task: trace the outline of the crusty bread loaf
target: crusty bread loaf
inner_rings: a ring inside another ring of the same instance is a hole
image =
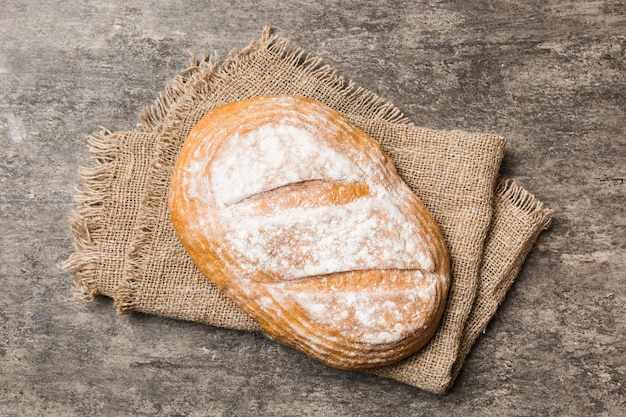
[[[174,170],[169,197],[171,219],[181,241],[200,270],[228,296],[256,320],[268,335],[331,366],[344,369],[365,368],[393,363],[419,350],[434,334],[444,307],[449,283],[449,258],[441,232],[431,215],[395,172],[394,166],[375,141],[332,109],[314,100],[292,96],[256,97],[222,106],[208,113],[194,126],[184,144]]]

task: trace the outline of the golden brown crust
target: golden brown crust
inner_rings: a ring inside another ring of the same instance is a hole
[[[177,161],[170,187],[169,203],[172,221],[181,241],[200,270],[245,311],[253,317],[270,336],[331,366],[344,369],[365,368],[393,363],[419,350],[434,334],[444,307],[449,283],[449,257],[439,227],[427,210],[396,174],[393,165],[373,139],[349,123],[344,117],[321,103],[300,96],[256,97],[219,107],[205,115],[189,134]]]

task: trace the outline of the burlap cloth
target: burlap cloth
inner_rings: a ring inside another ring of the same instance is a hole
[[[218,65],[211,58],[193,59],[186,70],[169,83],[154,105],[142,115],[142,131],[112,133],[103,129],[89,138],[95,165],[80,172],[81,189],[77,196],[77,207],[72,222],[74,252],[65,267],[74,270],[74,278],[82,298],[91,301],[96,293],[113,297],[119,313],[136,311],[242,330],[259,331],[257,324],[217,290],[197,269],[179,242],[169,219],[166,201],[169,180],[178,151],[192,126],[210,109],[226,103],[259,95],[295,94],[315,98],[334,108],[378,141],[395,163],[399,174],[429,209],[441,226],[451,255],[453,277],[445,312],[437,333],[428,345],[415,355],[399,363],[370,371],[436,393],[444,393],[450,388],[475,340],[486,327],[516,276],[539,233],[549,225],[552,212],[514,182],[497,178],[506,140],[496,135],[434,130],[417,127],[395,107],[374,94],[343,79],[331,67],[275,34],[266,26],[260,38],[241,51],[231,53],[224,63]]]

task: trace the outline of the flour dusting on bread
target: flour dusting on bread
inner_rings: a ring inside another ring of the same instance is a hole
[[[203,273],[256,320],[269,335],[332,366],[353,369],[393,363],[422,347],[432,336],[441,317],[449,283],[449,259],[441,232],[430,214],[403,182],[376,142],[326,105],[302,97],[280,96],[256,98],[223,106],[210,112],[192,129],[178,159],[170,187],[170,214],[181,241]]]

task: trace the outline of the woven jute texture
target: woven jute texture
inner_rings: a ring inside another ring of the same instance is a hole
[[[242,330],[259,331],[258,325],[229,300],[199,272],[178,240],[167,211],[167,191],[176,157],[190,129],[208,111],[220,105],[259,95],[293,94],[315,98],[334,108],[378,141],[394,162],[399,174],[429,209],[441,227],[451,255],[452,282],[443,318],[435,336],[424,349],[399,363],[370,371],[436,393],[444,393],[450,388],[475,340],[486,327],[516,276],[539,233],[549,225],[553,213],[515,182],[497,179],[506,140],[497,135],[425,129],[415,125],[396,108],[373,93],[344,80],[335,70],[283,38],[273,35],[267,26],[259,39],[240,51],[234,52],[220,65],[208,57],[192,60],[185,72],[172,80],[153,105],[142,116],[142,132],[111,133],[103,129],[89,139],[96,166],[80,171],[82,186],[72,224],[75,250],[65,267],[73,270],[78,289],[84,299],[89,300],[96,294],[111,295],[120,314],[136,311]]]

